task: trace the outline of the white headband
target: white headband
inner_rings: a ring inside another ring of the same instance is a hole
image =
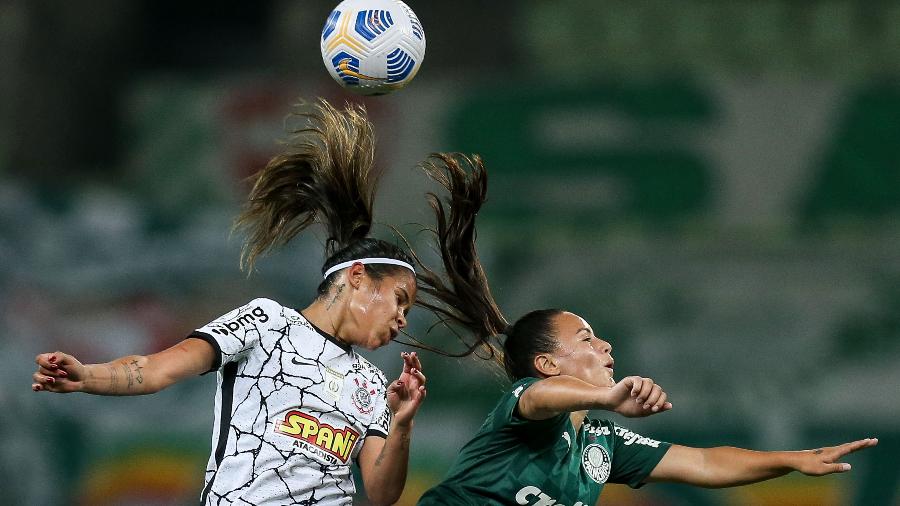
[[[340,263],[329,268],[324,274],[323,278],[326,279],[333,273],[337,271],[351,266],[356,263],[367,264],[386,264],[402,266],[410,270],[415,276],[415,270],[411,264],[400,260],[388,258],[362,258]]]

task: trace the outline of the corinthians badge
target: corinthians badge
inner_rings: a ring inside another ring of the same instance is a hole
[[[353,403],[361,414],[370,414],[374,409],[374,403],[372,397],[376,392],[375,388],[370,388],[365,380],[361,381],[357,378],[353,378],[358,388],[353,393],[351,397]]]

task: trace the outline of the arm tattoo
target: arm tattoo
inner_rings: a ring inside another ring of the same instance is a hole
[[[399,450],[408,452],[410,443],[410,434],[405,434],[400,436]],[[385,456],[388,451],[387,449],[387,445],[385,445],[377,458],[376,457],[375,466],[380,466],[382,463]]]
[[[133,360],[131,363],[134,367],[136,375],[136,379],[139,384],[143,383],[142,371],[142,367],[139,366],[137,360]]]
[[[106,365],[109,373],[110,387],[110,393],[114,394],[117,393],[118,389],[117,371],[114,366]]]
[[[128,366],[127,364],[122,364],[122,368],[127,378],[127,387],[129,390],[132,388],[134,381],[133,375],[131,370]]]

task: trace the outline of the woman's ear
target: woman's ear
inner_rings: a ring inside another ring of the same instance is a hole
[[[555,376],[560,374],[559,366],[552,356],[548,354],[541,353],[535,356],[533,363],[536,371],[546,377]]]
[[[347,282],[351,285],[352,288],[359,288],[366,274],[365,266],[361,262],[356,262],[350,266],[347,270],[346,275]]]

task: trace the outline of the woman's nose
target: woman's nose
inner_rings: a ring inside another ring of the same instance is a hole
[[[611,348],[612,348],[610,343],[602,339],[598,338],[600,345],[600,351],[605,354],[611,353]]]

